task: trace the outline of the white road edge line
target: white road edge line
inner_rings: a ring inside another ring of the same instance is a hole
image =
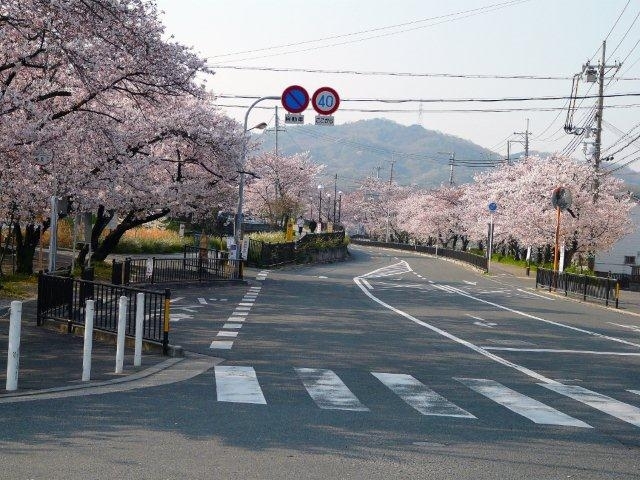
[[[524,374],[545,383],[554,384],[560,383],[544,376],[523,366],[516,364],[490,352],[485,349],[458,337],[446,331],[436,327],[426,322],[420,320],[407,313],[392,306],[379,299],[369,292],[362,284],[362,280],[358,277],[352,278],[356,284],[367,296],[377,303],[390,310],[404,317],[417,324],[427,328],[488,358],[496,362],[519,371]]]
[[[588,330],[545,319],[514,309],[486,300],[474,296],[464,291],[448,285],[434,285],[438,288],[445,291],[463,296],[495,307],[531,319],[556,326],[576,331],[600,338],[640,348],[640,344],[635,343],[614,337],[609,336]]]
[[[484,349],[494,351],[528,352],[535,353],[560,353],[583,354],[601,355],[624,356],[640,356],[640,353],[626,352],[607,352],[583,350],[555,349],[544,349],[524,348],[502,347],[483,346]]]

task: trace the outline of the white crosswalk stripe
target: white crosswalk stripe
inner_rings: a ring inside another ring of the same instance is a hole
[[[544,425],[586,428],[593,428],[589,424],[493,380],[487,379],[454,377],[456,381],[501,406],[537,424]],[[409,374],[369,372],[396,396],[424,416],[452,417],[474,420],[477,416],[452,402]],[[326,369],[310,368],[295,368],[296,377],[319,409],[359,412],[370,412],[369,408],[357,397],[334,371]],[[256,372],[253,367],[216,365],[215,372],[217,402],[253,404],[267,404]],[[572,385],[539,383],[545,388],[585,404],[640,428],[640,408],[627,404],[605,395]],[[216,340],[217,348],[231,348],[231,341]],[[640,390],[627,390],[640,396]],[[220,337],[230,337],[234,334],[224,334]]]
[[[423,415],[442,416],[465,418],[477,418],[465,410],[450,402],[440,395],[427,387],[412,376],[404,374],[396,374],[372,372],[372,374],[407,403]]]
[[[257,379],[255,371],[253,367],[233,366],[226,366],[216,365],[214,370],[217,390],[217,400],[221,402],[226,402],[256,404],[267,404]]]
[[[473,390],[516,413],[529,419],[538,424],[570,426],[585,428],[592,428],[588,424],[563,413],[532,398],[515,391],[493,380],[466,378],[457,378],[455,379]]]
[[[587,389],[583,387],[573,385],[553,384],[539,384],[546,388],[585,404],[635,426],[640,427],[640,408],[630,405],[607,396]]]
[[[297,368],[296,370],[309,394],[318,406],[322,409],[340,410],[361,411],[369,411],[348,388],[336,374],[330,370],[303,368]]]

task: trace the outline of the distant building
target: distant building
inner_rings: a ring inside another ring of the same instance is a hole
[[[595,260],[595,272],[610,272],[616,274],[624,274],[631,275],[634,267],[640,267],[640,206],[637,202],[632,208],[630,214],[632,222],[634,226],[634,231],[617,242],[609,252],[598,254]]]

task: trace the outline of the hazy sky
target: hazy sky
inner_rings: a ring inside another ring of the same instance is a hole
[[[261,0],[158,0],[168,33],[209,59],[210,65],[244,67],[240,70],[216,68],[216,74],[208,79],[208,88],[218,95],[257,96],[280,95],[286,86],[299,83],[311,94],[321,85],[336,88],[342,100],[341,107],[334,115],[337,124],[381,116],[406,125],[416,124],[469,140],[504,154],[507,138],[520,139],[511,133],[525,130],[526,118],[530,119],[531,149],[543,151],[563,151],[574,137],[563,132],[566,100],[481,103],[355,102],[351,99],[471,99],[516,97],[567,96],[571,89],[571,78],[589,58],[596,65],[601,54],[600,47],[607,35],[607,64],[626,59],[616,76],[636,80],[614,80],[606,87],[605,94],[640,93],[640,3],[636,0],[420,0]],[[640,96],[605,98],[605,105],[635,105],[628,108],[606,108],[603,144],[605,148],[637,124]],[[442,78],[427,76],[371,75],[287,71],[283,72],[251,70],[245,67],[340,71],[501,76],[519,75],[564,77],[556,79]],[[241,121],[252,99],[219,98],[218,102],[229,115]],[[275,101],[266,102],[251,111],[249,123],[273,122]],[[594,103],[596,99],[586,99],[575,114],[576,124]],[[580,83],[580,93],[596,94],[597,85]],[[530,109],[497,113],[468,111],[472,109]],[[627,148],[616,157],[633,154],[620,162],[633,160],[635,148]],[[305,115],[306,123],[313,123],[315,112],[310,108]],[[579,145],[573,155],[584,159]],[[356,110],[386,110],[376,113]],[[631,165],[640,170],[640,160]]]

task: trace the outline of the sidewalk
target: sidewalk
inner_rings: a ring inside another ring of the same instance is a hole
[[[70,386],[82,387],[83,337],[59,333],[36,326],[36,300],[24,301],[21,328],[19,376],[17,393],[28,393],[29,391]],[[142,367],[133,368],[133,350],[125,349],[124,369],[122,374],[115,374],[115,366],[116,346],[93,341],[91,381],[108,381],[128,376],[165,361],[168,358],[154,353],[142,352]],[[0,300],[0,398],[9,392],[5,391],[6,379],[10,301]]]

